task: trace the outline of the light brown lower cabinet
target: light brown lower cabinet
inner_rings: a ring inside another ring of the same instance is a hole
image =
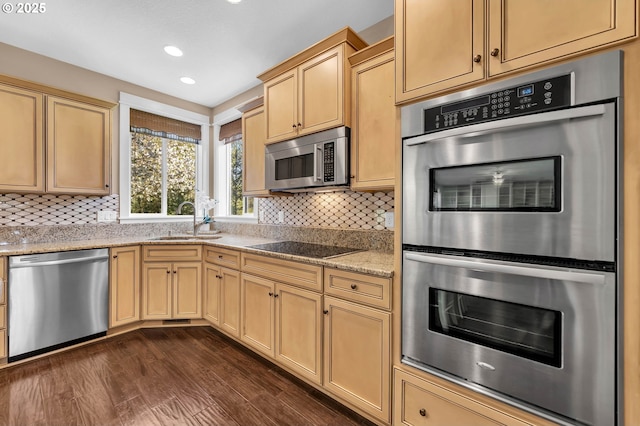
[[[203,318],[205,319],[215,326],[219,326],[220,322],[220,291],[222,275],[220,266],[210,264],[205,262],[204,264],[203,279]]]
[[[140,246],[129,246],[127,247],[119,247],[111,249],[110,269],[110,284],[109,288],[110,298],[110,304],[109,327],[112,328],[136,322],[140,320]]]
[[[321,294],[243,273],[241,283],[241,340],[258,351],[272,358],[310,381],[321,384],[322,330],[322,298]]]
[[[363,411],[385,422],[390,423],[390,384],[391,369],[390,360],[391,348],[390,334],[391,314],[381,310],[367,307],[328,296],[324,296],[324,387],[332,393],[358,407]]]
[[[225,268],[220,268],[220,311],[219,328],[234,337],[240,338],[240,272],[236,270]]]
[[[486,426],[507,425],[522,426],[531,424],[520,420],[475,401],[455,392],[396,368],[394,374],[394,400],[393,425],[430,426]]]
[[[142,319],[149,320],[202,318],[201,288],[201,272],[202,266],[200,262],[177,262],[173,263],[163,262],[145,262],[143,266],[142,305]]]
[[[6,316],[6,301],[7,275],[6,262],[5,257],[0,257],[0,358],[5,358],[7,355],[7,346],[6,323],[7,325]]]

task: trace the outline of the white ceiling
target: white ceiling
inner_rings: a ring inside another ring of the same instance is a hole
[[[209,107],[213,107],[259,84],[257,75],[342,28],[348,26],[359,32],[393,14],[393,0],[244,0],[239,4],[231,4],[224,0],[55,0],[45,3],[46,11],[41,14],[0,13],[0,42],[14,46]],[[184,55],[178,58],[167,55],[163,50],[165,45],[175,45],[183,50]],[[196,79],[196,84],[190,86],[179,82],[182,75]]]

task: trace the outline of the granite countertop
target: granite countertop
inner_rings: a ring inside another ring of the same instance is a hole
[[[39,243],[29,243],[0,245],[0,256],[6,256],[86,249],[119,247],[135,244],[153,245],[200,244],[204,246],[219,247],[251,253],[265,255],[286,260],[290,260],[325,266],[348,271],[364,273],[382,277],[392,277],[394,269],[393,253],[389,253],[373,251],[361,251],[325,259],[319,259],[302,256],[271,252],[255,249],[247,246],[276,242],[277,240],[233,234],[219,234],[221,238],[200,240],[186,239],[161,240],[156,238],[132,237],[120,237],[101,239]]]

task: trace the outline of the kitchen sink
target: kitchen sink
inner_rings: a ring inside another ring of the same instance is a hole
[[[193,236],[193,235],[184,234],[184,235],[181,234],[177,235],[172,235],[156,237],[150,239],[153,240],[167,241],[186,240],[209,240],[218,239],[223,236],[219,234],[206,234]]]

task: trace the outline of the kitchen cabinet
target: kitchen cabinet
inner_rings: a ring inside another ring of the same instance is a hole
[[[44,94],[0,84],[0,138],[0,158],[11,159],[11,161],[3,161],[3,165],[0,169],[0,192],[44,192],[43,104]]]
[[[111,120],[110,109],[52,96],[47,96],[47,181],[46,190],[51,193],[105,195],[110,194],[111,152]]]
[[[324,386],[327,390],[369,414],[387,423],[390,423],[390,386],[391,366],[390,362],[391,352],[390,331],[391,313],[324,295]]]
[[[243,154],[243,195],[248,196],[270,196],[269,192],[265,187],[265,129],[264,108],[262,105],[242,113]]]
[[[233,250],[215,247],[204,247],[205,271],[205,313],[204,318],[232,337],[240,338],[240,296],[241,292],[240,273],[240,252]]]
[[[6,300],[7,278],[7,263],[5,257],[0,257],[0,359],[7,357],[7,344],[6,323],[7,325],[6,316]]]
[[[435,1],[397,0],[395,5],[396,69],[396,103],[403,103],[513,71],[544,64],[628,40],[637,36],[637,0],[594,0],[587,3],[581,0],[524,2],[513,0],[463,0],[451,3]]]
[[[367,45],[349,28],[345,28],[257,77],[264,82],[264,95],[266,143],[272,143],[281,141],[343,125],[350,126],[350,74],[347,58],[351,54]]]
[[[112,328],[136,322],[140,320],[140,246],[130,246],[128,247],[119,247],[111,249],[110,273],[110,306],[109,327]]]
[[[298,374],[317,384],[321,384],[322,304],[321,294],[243,273],[242,277],[241,312],[241,340],[258,351],[276,360],[281,364]]]
[[[186,319],[202,317],[202,309],[201,292],[202,280],[201,245],[154,245],[152,246],[143,246],[142,287],[142,319],[148,320],[157,319]],[[168,257],[174,261],[167,261]]]
[[[258,255],[249,253],[243,253],[241,259],[243,272],[255,275],[266,277],[275,281],[300,287],[315,291],[322,292],[322,266],[280,259],[274,257]]]
[[[352,67],[351,76],[352,92],[351,167],[351,189],[355,191],[393,190],[395,181],[396,127],[399,121],[399,109],[395,107],[394,89],[394,55],[393,51],[394,41],[392,36],[380,42],[361,50],[349,57]]]
[[[66,194],[105,195],[110,193],[111,153],[111,110],[114,104],[0,75],[0,126],[3,130],[0,140],[0,156],[13,159],[0,170],[0,192],[34,193],[43,192]]]
[[[336,269],[325,267],[324,274],[324,290],[326,294],[341,298],[358,303],[387,310],[391,310],[391,301],[392,279]]]
[[[484,426],[509,425],[518,426],[531,425],[523,421],[468,398],[460,394],[401,370],[396,369],[394,373],[394,399],[393,424],[412,426],[461,426],[465,425]]]

